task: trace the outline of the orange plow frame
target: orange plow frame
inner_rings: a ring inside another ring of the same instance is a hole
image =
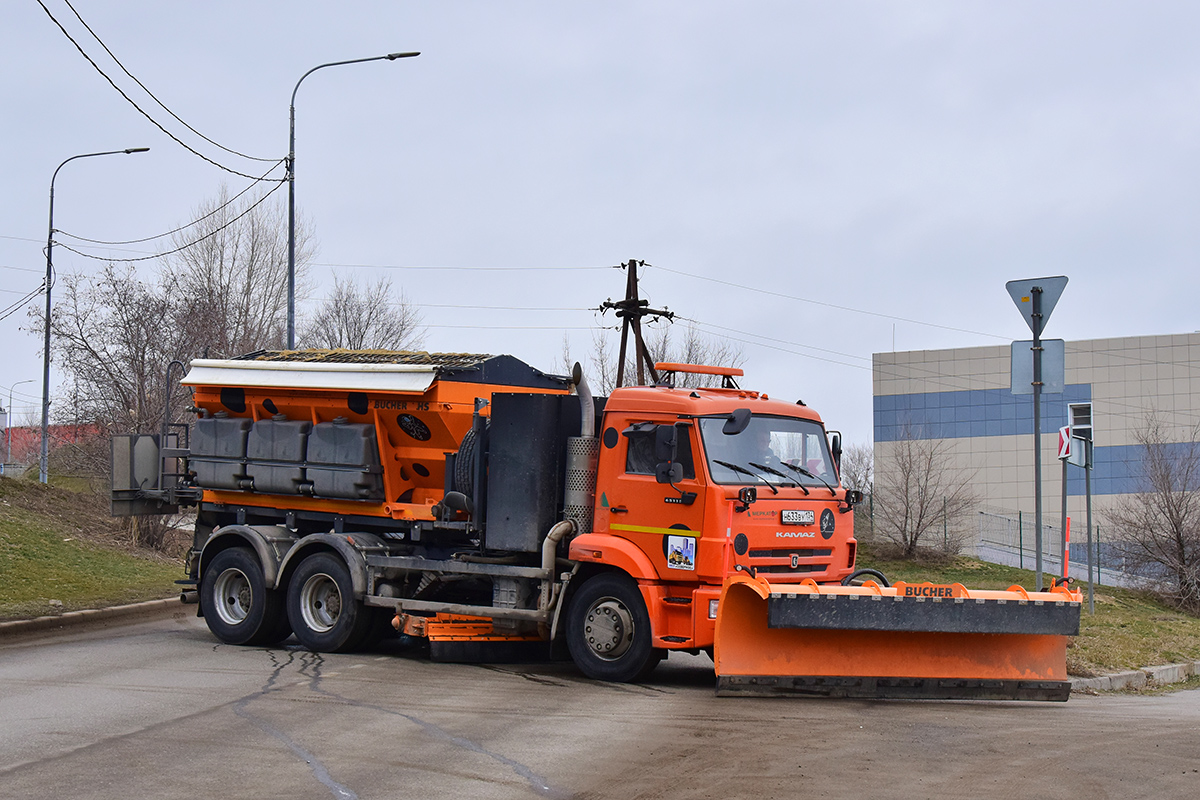
[[[898,584],[886,588],[869,581],[862,586],[821,586],[810,580],[800,584],[772,584],[762,578],[734,575],[725,582],[717,616],[714,653],[718,695],[792,695],[964,699],[1066,700],[1070,691],[1065,662],[1068,638],[1078,633],[1081,593],[1061,587],[1034,594],[1015,586],[1006,591],[969,590],[958,584],[947,586]]]

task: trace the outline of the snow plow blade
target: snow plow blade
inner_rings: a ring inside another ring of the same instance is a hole
[[[1078,634],[1082,594],[1063,587],[1031,594],[1017,585],[1006,591],[968,590],[961,585],[899,584],[886,588],[869,581],[864,586],[821,586],[810,580],[799,584],[772,584],[765,580],[736,574],[725,582],[716,623],[714,656],[718,696],[802,696],[1066,701],[1070,692],[1065,660],[1068,637]]]

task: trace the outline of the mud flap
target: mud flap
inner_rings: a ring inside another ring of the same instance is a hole
[[[777,585],[740,575],[729,578],[723,590],[716,625],[714,654],[718,695],[805,695],[854,697],[1044,700],[1066,700],[1070,691],[1065,662],[1067,639],[1078,631],[1080,603],[1064,594],[954,590],[958,596],[939,598],[903,596],[903,589]]]

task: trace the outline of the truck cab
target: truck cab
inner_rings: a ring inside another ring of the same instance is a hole
[[[664,385],[617,388],[606,401],[601,429],[593,530],[572,540],[569,559],[598,569],[618,568],[635,580],[650,621],[654,648],[699,650],[712,648],[722,582],[734,571],[763,576],[775,583],[839,582],[853,571],[856,552],[851,504],[858,498],[839,485],[838,457],[818,415],[806,406],[773,400],[766,395],[738,388],[732,380],[741,370],[662,363],[665,372],[720,375],[723,387],[689,388]]]

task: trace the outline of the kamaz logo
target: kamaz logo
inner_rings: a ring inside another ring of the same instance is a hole
[[[810,531],[782,531],[775,534],[777,538],[814,538],[817,533]]]

